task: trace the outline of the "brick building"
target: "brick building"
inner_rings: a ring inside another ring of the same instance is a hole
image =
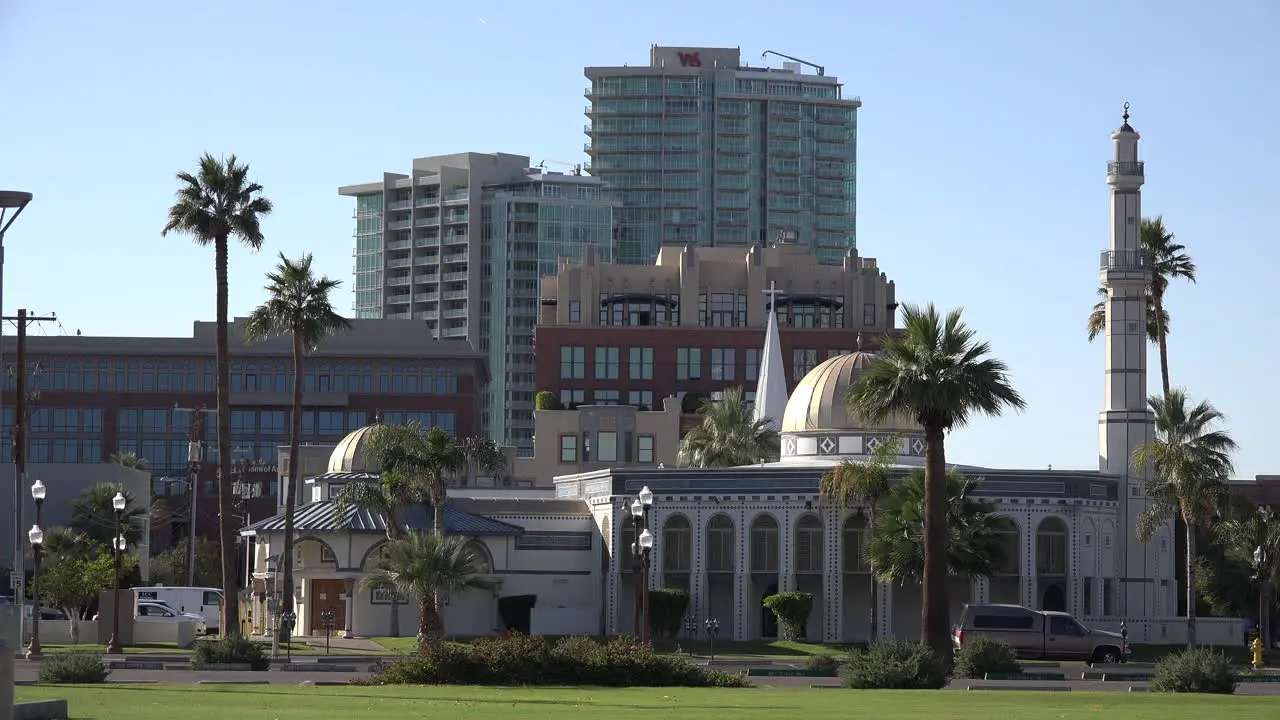
[[[191,338],[144,338],[65,336],[29,336],[26,350],[30,411],[28,458],[30,463],[101,463],[116,453],[133,453],[146,460],[152,475],[152,496],[164,499],[152,530],[157,550],[186,532],[189,502],[188,446],[195,409],[207,408],[206,454],[200,472],[197,531],[216,535],[216,461],[215,322],[196,322]],[[432,339],[425,325],[413,321],[356,319],[351,329],[326,341],[304,366],[303,442],[336,442],[349,432],[370,422],[379,410],[385,423],[398,423],[413,419],[464,436],[479,434],[482,388],[487,379],[486,362],[466,341]],[[277,338],[250,346],[243,342],[244,320],[236,319],[231,328],[231,429],[236,481],[259,486],[261,495],[240,503],[238,514],[259,518],[275,514],[278,499],[277,446],[289,443],[293,367],[289,339]],[[16,338],[4,337],[3,354],[10,367],[3,380],[1,462],[12,462]]]
[[[741,386],[753,398],[759,368],[769,306],[776,306],[789,390],[822,360],[855,350],[860,333],[869,338],[895,328],[895,287],[871,258],[861,258],[851,249],[839,265],[821,264],[809,247],[781,241],[773,247],[748,248],[673,246],[663,247],[654,266],[604,265],[588,250],[581,264],[563,263],[558,273],[543,279],[541,323],[534,329],[537,389],[556,392],[564,405],[623,404],[657,408],[665,396],[691,393],[713,395],[731,386]]]

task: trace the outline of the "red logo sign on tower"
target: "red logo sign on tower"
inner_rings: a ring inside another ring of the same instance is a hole
[[[702,65],[699,52],[692,52],[688,53],[682,52],[677,52],[679,61],[682,67],[689,67],[700,68]]]

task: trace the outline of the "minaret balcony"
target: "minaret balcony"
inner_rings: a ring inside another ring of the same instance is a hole
[[[1104,283],[1109,280],[1138,279],[1149,279],[1152,267],[1152,259],[1150,253],[1142,250],[1109,250],[1101,252],[1100,265],[1100,271]]]
[[[1107,174],[1108,178],[1115,177],[1144,177],[1144,161],[1112,161],[1107,163]]]

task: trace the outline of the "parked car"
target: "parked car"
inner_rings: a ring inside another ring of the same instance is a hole
[[[1129,651],[1127,639],[1120,634],[1088,628],[1066,612],[1040,611],[1016,605],[992,604],[966,604],[963,609],[959,623],[953,627],[953,649],[958,652],[966,641],[981,635],[1008,644],[1020,658],[1041,660],[1082,661],[1093,663],[1119,663],[1128,661]]]
[[[208,628],[202,616],[194,613],[185,613],[177,610],[161,602],[145,601],[140,601],[136,603],[135,620],[141,622],[168,622],[189,621],[195,623],[196,634],[207,634]]]
[[[223,601],[222,591],[214,588],[154,586],[156,587],[134,587],[135,597],[138,602],[146,601],[159,602],[177,610],[178,612],[195,614],[203,618],[209,633],[217,633],[220,625],[221,608]]]

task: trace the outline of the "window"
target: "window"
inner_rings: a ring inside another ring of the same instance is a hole
[[[818,351],[815,349],[807,349],[797,348],[793,350],[792,375],[794,380],[798,381],[805,377],[818,363]]]
[[[256,412],[253,410],[233,410],[231,413],[231,430],[233,434],[239,434],[252,435],[257,433]]]
[[[747,297],[736,293],[705,293],[700,296],[700,325],[716,327],[738,327],[746,325]]]
[[[595,390],[593,393],[593,403],[597,405],[616,405],[620,404],[620,391],[616,390]]]
[[[616,462],[618,458],[617,454],[618,446],[618,440],[617,433],[612,431],[602,431],[597,433],[597,445],[596,458],[597,462]]]
[[[653,380],[653,348],[645,347],[630,347],[629,352],[629,378],[633,380]]]
[[[863,310],[863,326],[871,326],[875,325],[876,319],[876,306],[872,303],[865,303]]]
[[[569,313],[569,323],[581,323],[581,311],[582,309],[580,300],[571,300],[568,305]]]
[[[574,435],[560,435],[560,461],[563,463],[576,462],[578,458],[578,452],[577,437]]]
[[[1033,615],[1022,613],[1018,614],[1008,614],[976,615],[973,620],[973,628],[987,630],[1031,630],[1034,625]]]
[[[650,435],[641,435],[637,437],[637,451],[636,462],[642,464],[653,464],[655,460],[655,437]]]
[[[736,356],[734,348],[712,348],[710,352],[710,367],[711,379],[718,380],[733,381],[735,377],[735,362]]]
[[[628,395],[628,404],[637,408],[649,410],[655,409],[653,405],[653,391],[649,390],[631,390]]]
[[[595,379],[619,379],[620,347],[600,346],[595,348]]]
[[[756,348],[749,348],[744,351],[745,371],[744,379],[749,382],[753,382],[758,380],[759,370],[759,356],[760,350]]]
[[[1054,615],[1049,617],[1050,626],[1048,631],[1052,635],[1075,636],[1083,636],[1086,632],[1070,617]]]
[[[561,350],[561,362],[560,375],[562,379],[585,379],[585,346],[562,346]]]
[[[573,409],[577,406],[585,403],[585,390],[579,389],[562,389],[559,396],[562,406],[566,409]]]
[[[696,380],[701,379],[701,348],[677,348],[676,374],[677,380]]]
[[[1092,615],[1093,597],[1093,578],[1086,577],[1082,579],[1082,599],[1083,603],[1082,614],[1086,617]]]

